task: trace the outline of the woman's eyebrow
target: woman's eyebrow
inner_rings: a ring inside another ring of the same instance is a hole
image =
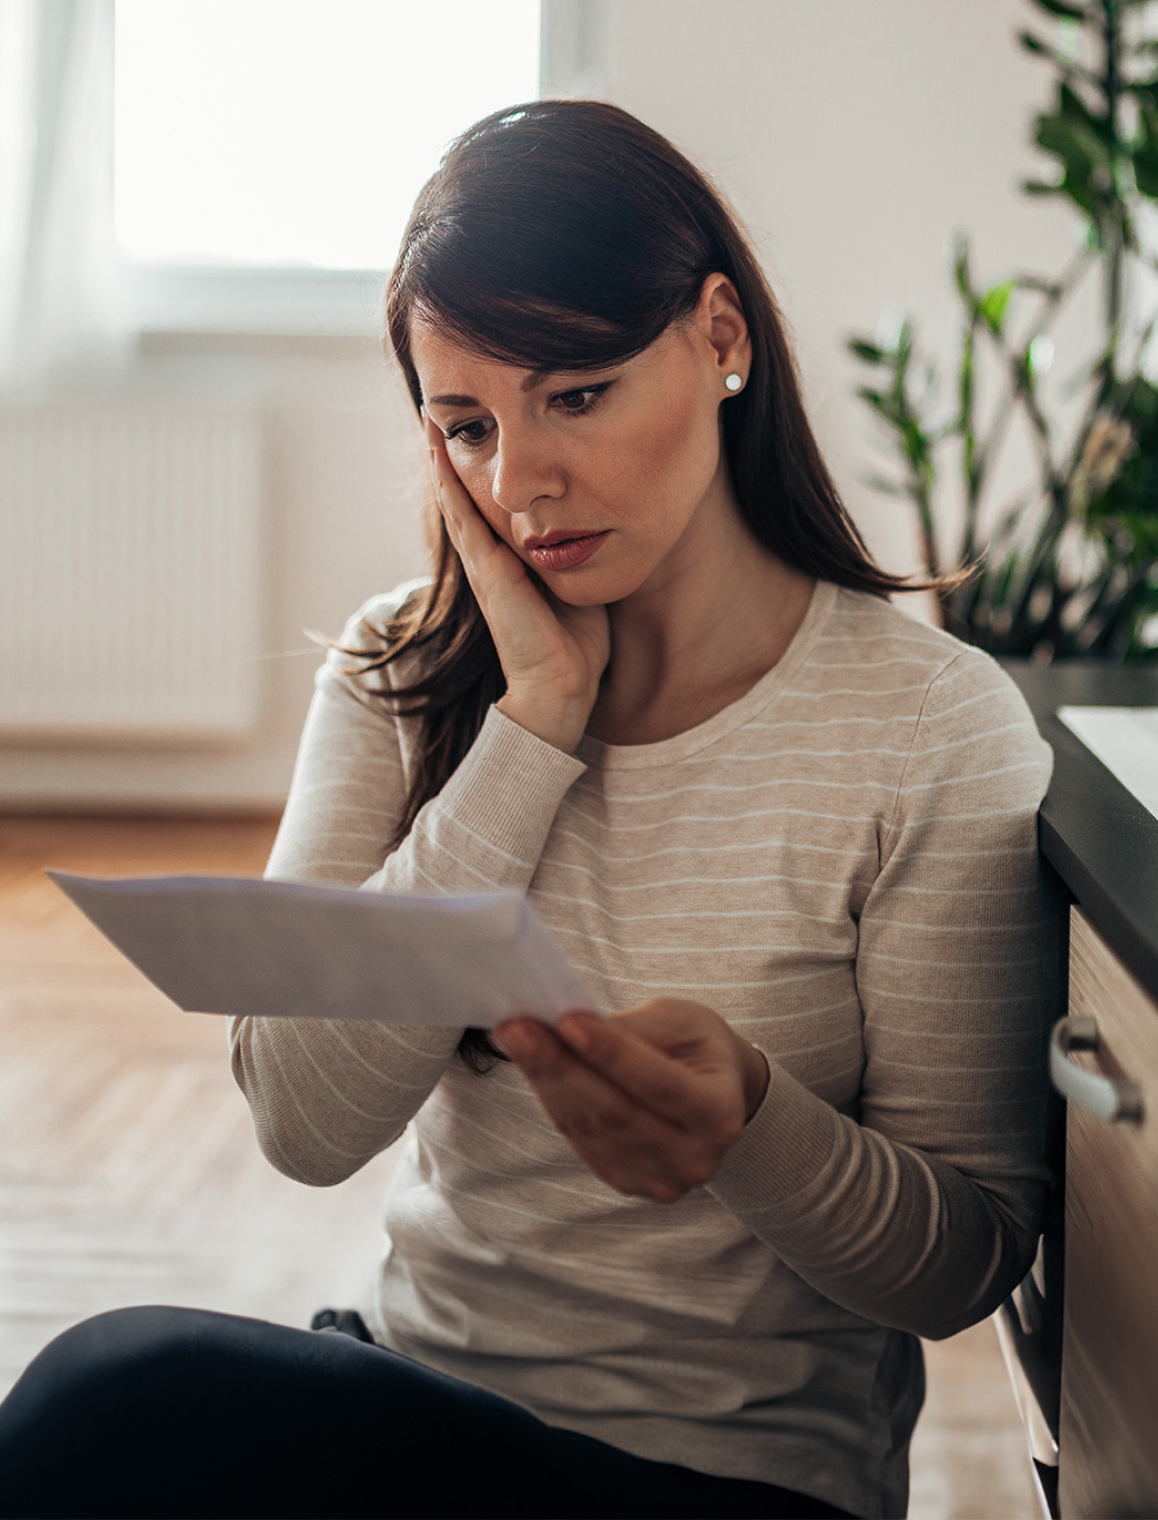
[[[462,407],[477,406],[481,404],[475,397],[458,394],[449,394],[430,398],[425,402],[429,406],[434,405],[456,407]]]
[[[457,393],[450,393],[428,399],[425,405],[432,406],[468,407],[483,405],[476,397]],[[547,382],[554,376],[562,374],[572,374],[577,372],[544,369],[530,371],[521,383],[521,390],[528,392]]]

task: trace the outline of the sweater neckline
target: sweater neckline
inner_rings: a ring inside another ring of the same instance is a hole
[[[817,580],[803,619],[781,658],[740,698],[704,722],[668,739],[641,745],[611,745],[584,734],[576,751],[576,757],[588,765],[606,770],[654,767],[677,762],[709,746],[743,726],[772,701],[806,661],[828,621],[839,595],[839,587],[833,583]]]

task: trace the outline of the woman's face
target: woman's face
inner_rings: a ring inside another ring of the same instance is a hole
[[[538,373],[478,356],[446,340],[431,322],[417,321],[410,340],[427,412],[446,437],[448,458],[491,529],[564,601],[576,606],[616,602],[693,565],[724,526],[733,537],[738,516],[721,446],[718,408],[728,393],[722,381],[732,368],[747,376],[747,334],[729,283],[718,275],[709,280],[693,317],[670,328],[640,356],[597,372]],[[738,343],[733,316],[713,314],[713,306],[731,306],[740,328]]]

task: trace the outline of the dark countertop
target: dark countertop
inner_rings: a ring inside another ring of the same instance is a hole
[[[1158,1000],[1158,818],[1154,817],[1055,715],[1063,705],[1158,706],[1158,666],[1106,666],[1091,662],[1061,662],[1046,666],[1011,660],[1001,662],[1023,692],[1043,736],[1054,749],[1055,767],[1049,791],[1040,811],[1040,847],[1088,918],[1136,979]]]

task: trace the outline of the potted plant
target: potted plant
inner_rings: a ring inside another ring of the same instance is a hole
[[[1046,17],[1047,35],[1025,30],[1019,44],[1049,64],[1056,75],[1053,105],[1035,121],[1034,142],[1055,161],[1053,178],[1025,183],[1026,194],[1065,198],[1079,217],[1075,253],[1058,275],[1016,273],[993,284],[977,284],[967,237],[958,239],[952,271],[961,314],[951,403],[939,402],[938,366],[922,356],[914,323],[903,317],[872,339],[854,336],[848,346],[870,371],[858,393],[883,425],[885,442],[899,469],[869,483],[911,502],[919,525],[923,567],[931,579],[958,576],[938,597],[946,628],[997,655],[1048,659],[1078,656],[1120,661],[1158,656],[1158,427],[1158,357],[1150,352],[1158,324],[1158,265],[1145,227],[1158,223],[1158,41],[1146,38],[1147,0],[1029,0]],[[1086,281],[1099,279],[1100,338],[1057,390],[1047,390],[1057,319]],[[1014,500],[1001,498],[996,466],[1018,421],[1028,426],[1037,457],[1034,487]],[[950,548],[941,505],[949,473],[959,474],[959,535]],[[982,422],[978,391],[982,377],[991,383]]]

